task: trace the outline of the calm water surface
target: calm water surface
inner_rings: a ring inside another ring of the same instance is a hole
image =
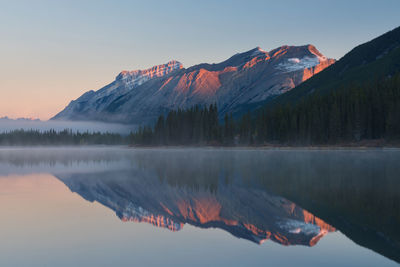
[[[200,149],[132,149],[117,147],[82,147],[78,148],[0,148],[0,252],[0,266],[114,266],[123,264],[129,266],[387,266],[400,266],[400,150],[339,151],[287,150]]]

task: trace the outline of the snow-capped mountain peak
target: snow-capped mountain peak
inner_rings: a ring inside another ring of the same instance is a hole
[[[269,53],[261,48],[262,47],[257,46],[257,47],[253,49],[253,51],[252,56],[256,56],[264,54],[264,55]]]
[[[185,69],[179,61],[173,61],[144,70],[122,71],[113,82],[97,91],[90,91],[71,103],[62,111],[53,118],[55,119],[72,120],[96,120],[138,124],[147,124],[154,123],[158,116],[169,110],[181,108],[189,108],[195,105],[208,105],[214,103],[218,104],[219,114],[221,119],[225,113],[232,113],[235,117],[258,108],[269,99],[286,92],[335,62],[335,60],[326,58],[313,45],[295,46],[289,46],[285,45],[267,52],[259,47],[234,55],[222,62],[210,64],[206,63],[195,65]]]
[[[307,69],[311,69],[320,66],[326,67],[336,62],[332,59],[329,59],[323,55],[312,45],[307,45],[303,46],[297,47],[284,46],[279,49],[270,52],[277,56],[282,57],[280,63],[276,65],[276,69],[281,71],[285,73],[297,71]],[[300,54],[298,50],[295,54],[290,50],[297,50],[300,49]]]
[[[183,65],[179,61],[173,60],[163,64],[154,66],[150,68],[144,70],[122,71],[116,78],[116,80],[123,80],[129,87],[133,88],[142,84],[153,78],[162,77],[176,70],[183,69]]]

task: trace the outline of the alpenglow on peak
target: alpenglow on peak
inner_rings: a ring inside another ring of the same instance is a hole
[[[162,77],[176,70],[184,68],[180,62],[175,60],[171,60],[165,64],[157,65],[150,68],[144,70],[122,71],[119,74],[116,78],[116,80],[122,80],[129,86],[134,87],[138,86],[151,79],[158,77]]]
[[[97,91],[89,91],[76,100],[72,101],[67,107],[53,118],[65,120],[95,120],[142,125],[154,123],[160,114],[165,115],[169,110],[190,108],[196,105],[204,105],[217,104],[220,118],[227,113],[237,116],[256,109],[262,106],[275,97],[288,91],[335,62],[335,60],[324,57],[313,45],[295,46],[289,46],[285,45],[269,51],[257,47],[245,52],[235,54],[224,61],[212,64],[204,63],[185,68],[177,61],[173,61],[144,70],[122,71],[114,81]]]

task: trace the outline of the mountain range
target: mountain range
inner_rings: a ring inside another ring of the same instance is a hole
[[[230,113],[237,117],[249,111],[255,110],[275,97],[288,91],[334,63],[336,60],[323,56],[312,44],[303,46],[283,46],[267,52],[258,47],[243,53],[239,53],[220,63],[214,64],[200,64],[185,69],[179,61],[173,61],[144,70],[124,71],[117,75],[115,81],[96,91],[89,91],[70,103],[66,108],[56,115],[52,119],[65,120],[88,120],[137,124],[144,124],[153,123],[159,115],[164,114],[171,110],[189,108],[195,105],[202,105],[218,104],[220,119],[225,113]]]

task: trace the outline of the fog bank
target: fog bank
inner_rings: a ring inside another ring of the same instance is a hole
[[[0,133],[9,131],[22,129],[25,130],[33,130],[46,131],[52,129],[57,131],[61,131],[65,129],[70,129],[74,132],[87,132],[100,132],[104,133],[106,132],[124,134],[128,134],[132,131],[136,129],[136,125],[126,125],[113,123],[109,123],[86,121],[65,121],[55,120],[43,121],[39,120],[19,119],[14,120],[6,117],[4,118],[0,118]]]

